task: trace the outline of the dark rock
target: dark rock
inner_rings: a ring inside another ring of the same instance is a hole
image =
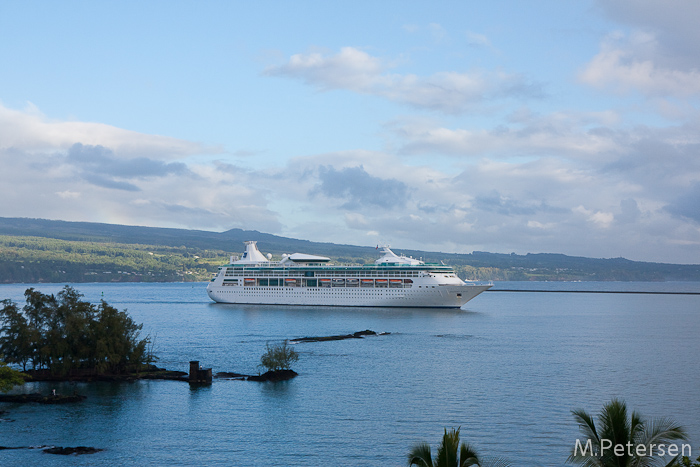
[[[215,378],[230,379],[244,379],[250,376],[233,372],[219,372],[214,375]]]
[[[59,395],[61,394],[44,396],[38,393],[32,393],[30,394],[13,394],[9,395],[5,394],[0,394],[0,402],[27,403],[56,404],[79,402],[87,398],[84,396],[76,394],[70,395]]]
[[[300,342],[315,342],[332,341],[348,339],[358,339],[364,337],[364,336],[377,335],[377,333],[368,329],[363,331],[359,331],[351,334],[339,335],[328,336],[314,337],[304,337],[290,340],[293,342],[299,343]]]
[[[250,376],[246,379],[249,381],[265,382],[270,381],[283,381],[291,379],[299,375],[295,371],[288,369],[284,370],[268,371],[262,375],[254,376]]]
[[[85,382],[100,381],[112,382],[133,381],[142,379],[182,380],[187,382],[187,373],[179,371],[172,371],[157,367],[150,364],[147,368],[137,372],[109,374],[104,373],[100,374],[93,370],[70,370],[67,374],[63,375],[52,374],[49,370],[28,370],[24,373],[33,381],[81,381]]]
[[[139,374],[137,378],[140,379],[150,379],[167,380],[188,381],[188,373],[180,371],[160,370],[159,371]]]
[[[52,447],[43,449],[43,452],[48,454],[67,455],[72,455],[93,454],[104,450],[92,447],[79,446],[77,447]]]

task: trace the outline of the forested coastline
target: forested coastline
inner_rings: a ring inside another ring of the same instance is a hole
[[[195,248],[88,241],[74,241],[37,237],[11,236],[0,236],[0,283],[58,283],[107,282],[164,282],[203,281],[208,279],[227,258],[224,252],[205,250]]]
[[[256,240],[261,251],[272,254],[274,259],[280,259],[282,254],[298,252],[328,256],[337,263],[369,264],[377,258],[376,247],[340,245],[287,238],[259,232],[234,229],[220,233],[203,231],[15,218],[0,218],[0,283],[157,282],[207,281],[231,256],[243,251],[243,241]],[[538,253],[526,255],[479,252],[464,254],[407,250],[393,244],[395,252],[437,263],[442,262],[453,267],[462,279],[484,281],[667,281],[671,280],[700,281],[700,265],[684,265],[633,261],[622,258],[588,258],[549,253]]]

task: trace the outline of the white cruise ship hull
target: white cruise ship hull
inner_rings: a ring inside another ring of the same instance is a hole
[[[231,258],[231,263],[221,267],[207,287],[208,296],[217,303],[244,304],[344,306],[353,307],[409,307],[458,308],[492,286],[466,283],[459,279],[452,268],[443,264],[426,263],[422,261],[394,254],[387,246],[382,249],[383,256],[370,265],[332,265],[329,258],[305,254],[284,255],[282,261],[272,262],[257,249],[255,241],[248,241],[246,251],[241,259]]]
[[[227,287],[210,284],[207,289],[209,297],[214,301],[219,303],[242,304],[342,306],[363,307],[419,307],[442,308],[459,308],[478,295],[492,286],[488,285],[439,286],[411,289],[374,288],[370,289],[354,288],[316,288],[294,287]]]

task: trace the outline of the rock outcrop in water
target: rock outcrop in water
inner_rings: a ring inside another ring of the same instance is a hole
[[[51,447],[43,449],[43,452],[48,454],[67,455],[77,455],[92,454],[103,451],[103,449],[94,448],[94,447],[79,446],[77,447]]]
[[[31,378],[30,381],[42,381],[59,382],[64,381],[91,382],[95,381],[110,382],[133,381],[141,379],[175,380],[188,381],[187,372],[169,370],[150,365],[147,369],[135,372],[120,374],[97,374],[93,372],[88,372],[72,371],[64,375],[53,374],[47,370],[29,370],[24,373]]]
[[[292,339],[289,341],[293,343],[310,342],[314,342],[333,341],[349,339],[359,339],[366,336],[386,335],[390,333],[379,333],[379,334],[374,331],[368,330],[360,331],[351,334],[339,335],[326,336],[316,337],[305,337]]]
[[[82,446],[72,447],[62,447],[41,445],[43,446],[24,446],[14,447],[0,446],[0,450],[8,450],[31,449],[41,449],[43,453],[62,455],[72,455],[93,454],[105,450],[100,448]]]
[[[265,382],[269,381],[274,382],[281,381],[285,381],[294,378],[299,374],[290,369],[285,369],[283,370],[268,371],[260,375],[254,376],[250,376],[246,379],[249,381]]]
[[[0,402],[23,403],[57,404],[80,402],[86,398],[86,396],[76,394],[70,395],[63,395],[59,394],[53,395],[44,395],[37,393],[31,393],[29,394],[0,394]]]

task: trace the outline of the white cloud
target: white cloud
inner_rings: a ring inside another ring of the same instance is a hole
[[[486,35],[478,33],[471,31],[466,31],[465,34],[467,41],[467,45],[474,47],[485,48],[495,52],[497,51],[493,45],[490,40]]]
[[[165,136],[149,135],[126,130],[105,124],[73,121],[52,121],[42,114],[33,104],[29,104],[27,111],[20,111],[7,108],[0,104],[0,148],[10,148],[26,151],[44,151],[65,150],[77,143],[96,146],[101,145],[127,157],[146,156],[162,159],[182,158],[196,154],[221,152],[221,148],[209,147],[200,144]]]
[[[81,195],[81,193],[68,190],[66,190],[61,192],[57,192],[56,194],[63,199],[78,199]]]
[[[700,3],[695,0],[675,0],[671,2],[661,2],[653,0],[599,0],[597,4],[599,11],[620,24],[630,28],[629,32],[617,31],[607,35],[602,42],[599,53],[590,61],[580,74],[581,81],[592,86],[608,89],[618,93],[638,92],[649,97],[678,98],[697,97],[700,92],[700,30],[697,26],[697,19],[700,15]]]
[[[544,116],[528,115],[523,113],[509,126],[503,125],[490,129],[452,129],[435,126],[434,122],[418,121],[396,122],[391,129],[404,145],[400,149],[400,153],[413,155],[438,153],[457,156],[502,157],[535,156],[550,156],[588,159],[599,159],[612,152],[622,152],[623,148],[618,140],[618,134],[609,130],[601,131],[614,117],[610,112],[594,113],[570,113],[559,112]]]
[[[583,215],[586,219],[588,221],[602,228],[610,227],[614,219],[614,214],[607,212],[595,211],[588,209],[581,205],[573,209],[573,212]]]
[[[395,66],[389,61],[373,57],[364,51],[351,47],[344,47],[336,55],[324,55],[318,52],[293,55],[286,64],[267,68],[265,73],[272,76],[286,76],[301,79],[306,83],[324,90],[337,89],[346,89],[359,93],[379,96],[397,102],[424,109],[436,110],[450,114],[459,114],[474,106],[488,100],[516,97],[540,97],[542,93],[538,86],[527,82],[522,76],[500,72],[488,72],[480,71],[462,72],[442,71],[423,78],[414,74],[400,74],[387,72]]]
[[[631,26],[636,32],[634,36],[641,37],[645,35],[652,37],[655,45],[654,49],[638,50],[637,55],[650,57],[649,53],[654,51],[654,61],[661,64],[661,68],[670,68],[682,70],[697,69],[700,58],[700,30],[697,26],[697,19],[700,15],[700,3],[695,0],[674,0],[670,2],[651,0],[597,0],[599,10],[615,21]]]
[[[700,71],[697,67],[689,70],[666,67],[658,63],[658,45],[655,37],[645,34],[638,34],[627,42],[620,40],[617,35],[607,39],[601,46],[601,51],[597,54],[580,74],[581,81],[590,85],[603,88],[608,87],[619,93],[625,93],[634,90],[651,97],[686,97],[700,94]]]
[[[166,160],[175,157],[181,158],[213,149],[196,143],[170,138],[137,133],[106,125],[78,122],[51,121],[32,108],[27,111],[16,111],[0,106],[0,161],[4,169],[0,172],[0,196],[3,200],[0,215],[7,217],[39,217],[53,219],[110,222],[128,224],[221,229],[246,226],[248,221],[265,231],[278,231],[280,227],[276,214],[267,209],[264,189],[247,184],[244,176],[232,183],[232,178],[211,167]],[[225,199],[236,199],[236,203],[222,202],[220,197],[211,195],[213,190]]]
[[[531,228],[542,229],[550,229],[555,227],[555,224],[552,223],[544,224],[540,222],[531,220],[527,222],[527,226]]]
[[[691,262],[700,262],[700,235],[696,205],[700,175],[700,161],[697,157],[697,127],[689,125],[663,129],[642,128],[625,132],[598,129],[592,145],[607,148],[603,157],[592,149],[581,150],[591,125],[608,117],[566,115],[534,116],[523,111],[514,121],[514,129],[483,131],[479,145],[502,159],[484,156],[466,160],[452,159],[461,166],[460,170],[384,152],[357,150],[297,157],[274,169],[234,166],[225,160],[173,162],[127,156],[95,139],[96,145],[40,147],[27,140],[21,150],[0,141],[2,215],[219,230],[237,227],[320,241],[370,245],[380,240],[398,247],[437,251],[556,252],[588,256]],[[447,154],[443,140],[468,133],[456,128],[432,142],[435,154]],[[454,138],[454,152],[467,150],[477,138]],[[401,141],[415,142],[417,128],[394,132]],[[520,145],[531,154],[528,158],[505,157]],[[441,134],[424,122],[421,131],[436,135]],[[137,153],[148,152],[131,142]],[[136,141],[149,141],[148,135],[140,135]],[[46,135],[38,135],[41,142],[51,141]],[[32,128],[32,119],[19,119]],[[76,141],[85,140],[78,131]],[[549,155],[537,155],[537,148]]]

